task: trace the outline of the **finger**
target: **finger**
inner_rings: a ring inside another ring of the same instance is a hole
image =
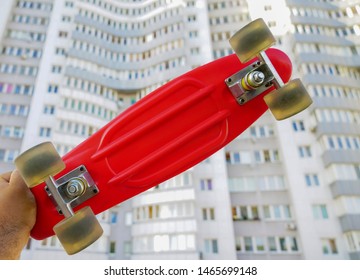
[[[13,187],[14,188],[19,191],[27,191],[28,188],[21,176],[18,170],[14,170],[11,174],[10,179],[9,177],[9,182]]]
[[[20,210],[27,215],[23,216],[24,219],[19,219],[18,223],[22,222],[22,225],[26,225],[27,227],[32,228],[35,222],[36,210],[36,205],[35,198],[30,190],[22,178],[18,170],[14,170],[11,175],[9,184],[10,188],[7,188],[10,200],[17,201],[20,205],[17,206],[18,210]]]
[[[0,174],[0,183],[9,183],[11,176],[12,172],[11,171],[9,172],[5,172],[7,173]]]

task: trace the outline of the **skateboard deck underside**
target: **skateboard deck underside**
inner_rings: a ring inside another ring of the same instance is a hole
[[[236,55],[230,55],[193,70],[173,80],[136,103],[96,133],[75,148],[63,157],[67,169],[53,177],[58,178],[81,165],[85,165],[99,189],[99,193],[74,210],[90,205],[95,214],[102,212],[184,171],[205,159],[223,147],[244,131],[268,109],[262,97],[275,88],[270,87],[267,91],[244,105],[239,105],[224,82],[229,77],[254,61],[242,65]],[[57,211],[55,206],[47,195],[43,184],[32,188],[37,202],[37,221],[31,235],[38,240],[54,235],[53,226],[64,218]],[[270,49],[266,52],[285,83],[291,78],[291,63],[284,53],[275,49]]]

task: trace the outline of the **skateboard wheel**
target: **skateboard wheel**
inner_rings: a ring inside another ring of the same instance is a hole
[[[305,109],[312,104],[312,100],[306,89],[302,83],[299,79],[294,79],[284,86],[266,95],[264,99],[270,110],[274,116],[278,120],[282,120],[290,117],[300,112]]]
[[[15,166],[19,171],[25,182],[29,188],[33,187],[43,182],[48,177],[56,174],[65,168],[65,165],[60,156],[51,142],[46,142],[38,145],[26,151],[20,155],[15,159]]]
[[[103,231],[96,217],[90,207],[86,207],[75,213],[75,215],[67,218],[55,225],[53,229],[59,240],[67,253],[70,255],[77,253],[84,249],[93,243],[102,235]]]
[[[276,41],[270,30],[266,24],[263,19],[259,18],[245,26],[233,35],[229,40],[230,44],[237,55],[241,62],[245,63],[253,58],[259,53],[267,49],[276,42]]]

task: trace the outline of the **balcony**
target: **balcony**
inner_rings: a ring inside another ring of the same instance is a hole
[[[335,97],[319,97],[315,96],[312,98],[314,103],[315,107],[320,108],[333,108],[351,110],[360,110],[360,101],[356,99],[345,98]]]
[[[351,260],[359,260],[360,258],[360,252],[350,252],[349,255]]]
[[[85,80],[86,80],[111,88],[118,90],[127,91],[135,91],[140,89],[142,87],[139,87],[138,83],[136,80],[130,81],[131,80],[126,80],[112,79],[112,78],[97,74],[98,73],[91,72],[71,66],[67,66],[65,71],[65,75],[78,78]]]
[[[312,25],[328,26],[336,28],[342,27],[345,27],[345,23],[342,22],[338,20],[326,18],[322,18],[313,16],[291,16],[291,20],[293,24],[298,24],[307,25],[305,24]]]
[[[344,77],[332,75],[324,74],[305,74],[302,79],[305,85],[306,84],[318,85],[321,84],[330,84],[335,86],[346,87],[352,87],[357,88],[359,85],[359,81],[353,78],[348,77]]]
[[[358,67],[360,64],[360,55],[344,56],[328,54],[318,53],[300,53],[297,58],[300,62],[307,63],[311,63],[311,62],[323,64],[329,63],[333,64],[342,65],[350,67]]]
[[[294,34],[294,37],[297,42],[308,43],[318,43],[332,45],[336,45],[340,46],[349,47],[354,45],[353,41],[343,37],[330,36],[326,35],[316,34]]]
[[[330,135],[332,134],[339,135],[343,134],[348,135],[359,135],[360,133],[360,125],[358,124],[354,124],[334,123],[332,122],[328,123],[320,122],[322,123],[317,123],[315,127],[311,130],[315,133],[317,138],[319,138],[324,135]]]
[[[106,68],[119,71],[124,70],[142,70],[148,68],[149,69],[155,65],[173,60],[174,60],[185,55],[185,49],[176,49],[168,51],[156,56],[152,56],[151,58],[144,59],[137,61],[128,62],[118,61],[107,58],[102,57],[96,54],[80,50],[74,48],[70,48],[68,52],[68,57],[74,57],[78,58],[82,60],[89,61]]]
[[[170,26],[170,25],[178,23],[182,23],[183,19],[182,15],[178,14],[168,18],[164,18],[161,20],[148,24],[144,28],[144,18],[139,17],[135,25],[136,27],[132,28],[120,29],[119,27],[115,27],[111,25],[108,25],[106,21],[104,22],[100,22],[81,15],[76,15],[74,21],[77,23],[82,24],[86,26],[90,26],[116,36],[125,37],[136,37],[145,36],[150,33],[162,28],[166,25]],[[136,19],[136,17],[132,17],[132,20]],[[124,20],[125,23],[128,20]]]
[[[333,182],[330,186],[331,191],[334,199],[340,196],[360,196],[360,180],[340,180]]]
[[[317,8],[327,10],[333,10],[338,9],[338,7],[330,3],[326,2],[315,1],[303,0],[286,0],[286,3],[290,6],[297,6],[311,8]]]
[[[360,229],[360,214],[347,214],[340,217],[340,222],[342,229],[343,232],[354,231],[359,231]]]
[[[326,167],[332,164],[346,163],[347,164],[356,164],[360,163],[360,151],[348,150],[328,150],[323,153],[322,157],[324,164]]]

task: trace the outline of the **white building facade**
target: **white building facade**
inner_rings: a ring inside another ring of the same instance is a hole
[[[13,159],[22,151],[40,142],[52,140],[60,153],[64,154],[137,100],[169,80],[193,68],[232,52],[227,39],[252,19],[263,17],[279,41],[277,46],[288,53],[295,65],[293,76],[303,80],[315,102],[310,108],[288,120],[277,122],[268,112],[245,132],[226,147],[202,163],[146,192],[98,216],[106,232],[100,240],[84,251],[72,257],[66,256],[55,237],[42,241],[31,240],[21,256],[25,259],[64,259],[68,258],[91,259],[360,259],[360,46],[360,1],[311,1],[285,0],[277,1],[149,0],[145,1],[109,0],[49,0],[13,1],[7,0],[0,12],[0,172],[11,170]]]

